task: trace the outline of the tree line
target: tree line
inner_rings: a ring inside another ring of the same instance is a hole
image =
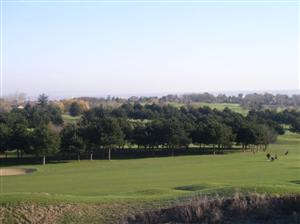
[[[205,93],[183,94],[184,95],[171,94],[159,97],[155,96],[142,96],[140,97],[134,96],[127,98],[122,98],[113,96],[101,97],[81,97],[77,98],[52,101],[51,104],[58,108],[64,113],[68,112],[74,116],[83,111],[95,107],[103,106],[109,108],[116,108],[123,104],[152,104],[165,105],[169,103],[175,103],[187,105],[197,103],[220,103],[239,104],[242,108],[260,110],[269,108],[273,109],[285,107],[286,108],[300,108],[300,95],[296,93],[292,95],[264,93],[263,94],[255,93],[231,95],[221,94],[215,95],[207,92]],[[26,103],[26,94],[18,94],[18,93],[13,96],[0,99],[0,111],[9,111],[15,107],[24,106]]]
[[[152,103],[163,105],[163,104],[172,103],[190,104],[197,103],[221,103],[238,104],[242,107],[248,109],[258,109],[284,107],[293,107],[295,108],[300,107],[300,95],[298,94],[288,95],[284,94],[280,94],[262,93],[264,94],[255,93],[231,95],[221,94],[215,95],[207,92],[205,93],[183,94],[184,95],[170,94],[165,96],[157,97],[145,97],[147,96],[139,97],[133,96],[127,99],[117,97],[113,97],[109,96],[105,98],[85,97],[80,97],[75,100],[81,100],[89,103],[91,107],[102,105],[110,105],[110,106],[123,104],[128,103],[153,104]]]
[[[48,101],[47,96],[41,95],[36,105],[26,105],[23,110],[15,108],[9,112],[0,112],[0,147],[1,153],[16,150],[18,157],[28,154],[43,157],[43,164],[46,160],[46,156],[58,154],[67,155],[77,155],[79,160],[82,154],[89,154],[92,160],[94,152],[107,151],[108,159],[111,160],[111,151],[115,149],[122,149],[135,150],[135,148],[142,148],[148,150],[169,150],[173,153],[175,148],[184,148],[195,147],[200,148],[207,147],[214,151],[226,149],[247,149],[256,150],[261,149],[266,150],[269,144],[275,142],[278,135],[285,133],[282,124],[292,124],[291,130],[299,132],[293,121],[300,119],[299,112],[286,110],[282,112],[268,111],[250,111],[246,117],[227,108],[221,111],[207,107],[195,108],[182,107],[178,109],[169,105],[162,106],[155,104],[146,105],[126,103],[120,107],[113,109],[97,107],[84,111],[78,123],[74,124],[64,124],[60,110]]]

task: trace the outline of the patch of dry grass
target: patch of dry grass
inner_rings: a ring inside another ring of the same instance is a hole
[[[228,223],[292,223],[299,223],[300,213],[300,195],[275,197],[262,194],[255,194],[245,195],[237,194],[231,198],[206,198],[195,198],[187,202],[166,208],[149,211],[128,217],[123,223],[134,224],[147,223],[145,224],[172,223],[207,223],[211,224]]]

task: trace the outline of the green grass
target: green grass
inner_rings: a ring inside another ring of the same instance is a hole
[[[63,114],[62,116],[63,120],[65,123],[69,123],[74,124],[78,122],[81,117],[82,116],[76,116],[74,117],[68,114]]]
[[[274,162],[268,162],[265,158],[266,152],[251,153],[245,152],[221,155],[184,156],[172,157],[103,161],[88,161],[59,163],[55,164],[24,166],[37,169],[37,172],[22,176],[0,177],[1,185],[0,202],[12,202],[25,201],[48,202],[64,201],[71,202],[97,202],[126,201],[130,200],[143,201],[162,200],[184,196],[196,193],[201,194],[217,193],[224,194],[240,189],[242,191],[253,191],[273,193],[300,193],[300,135],[289,133],[280,137],[278,143],[270,146],[269,150],[271,154],[277,154],[279,158]],[[288,156],[283,155],[286,150],[290,150]]]
[[[210,107],[212,109],[216,109],[221,111],[225,109],[227,107],[233,111],[239,113],[244,114],[242,115],[247,115],[248,111],[247,109],[242,108],[239,104],[227,103],[191,103],[190,106],[197,108],[201,107],[206,106]],[[186,104],[179,103],[173,102],[168,103],[173,106],[178,108],[184,106],[188,105]]]

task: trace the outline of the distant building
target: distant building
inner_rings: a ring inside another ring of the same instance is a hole
[[[24,106],[23,105],[19,105],[18,107],[17,105],[17,109],[24,109]]]

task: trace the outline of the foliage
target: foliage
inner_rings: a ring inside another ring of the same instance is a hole
[[[36,155],[41,155],[46,156],[55,154],[59,150],[60,140],[59,136],[55,133],[50,130],[47,126],[42,126],[35,128],[32,134],[32,146]]]
[[[51,122],[56,125],[62,125],[63,123],[62,115],[61,109],[54,104],[50,104],[48,101],[48,97],[44,94],[39,97],[38,104],[37,104],[33,106],[27,103],[24,109],[24,112],[29,122],[31,128],[33,128],[39,126],[48,125],[50,121]]]
[[[82,114],[83,110],[83,108],[81,108],[81,106],[76,102],[72,102],[72,104],[70,106],[69,110],[69,114],[74,117],[74,116],[78,116]]]
[[[80,136],[80,131],[77,125],[71,124],[70,124],[66,126],[60,134],[61,138],[61,147],[60,145],[61,151],[65,154],[75,154],[79,156],[79,155],[85,151],[85,146],[84,141],[81,135]]]
[[[105,119],[101,120],[100,126],[101,128],[100,141],[100,145],[101,145],[105,148],[111,149],[115,148],[124,144],[124,135],[122,130],[119,124],[116,119],[110,118],[103,118]]]
[[[112,149],[137,146],[151,149],[160,148],[166,149],[187,148],[191,145],[200,147],[207,146],[214,149],[239,149],[233,145],[240,146],[244,149],[267,149],[268,145],[275,142],[278,136],[286,133],[282,125],[291,125],[290,131],[299,132],[300,113],[294,110],[286,110],[279,112],[271,110],[251,110],[246,117],[227,108],[221,111],[206,106],[197,108],[193,107],[175,107],[168,105],[126,103],[117,108],[95,107],[89,110],[84,110],[77,101],[73,101],[69,107],[72,114],[82,113],[82,116],[74,117],[79,120],[63,127],[61,109],[48,101],[48,97],[44,94],[39,97],[38,103],[34,105],[27,104],[24,109],[14,109],[9,112],[0,112],[0,127],[1,151],[10,150],[16,150],[22,153],[32,153],[38,155],[44,154],[41,150],[45,150],[45,154],[52,154],[58,151],[58,147],[64,154],[80,154],[87,151],[92,154],[94,150]],[[53,146],[62,139],[60,147]],[[50,126],[55,128],[55,132],[48,130]],[[41,139],[37,139],[39,135]]]

